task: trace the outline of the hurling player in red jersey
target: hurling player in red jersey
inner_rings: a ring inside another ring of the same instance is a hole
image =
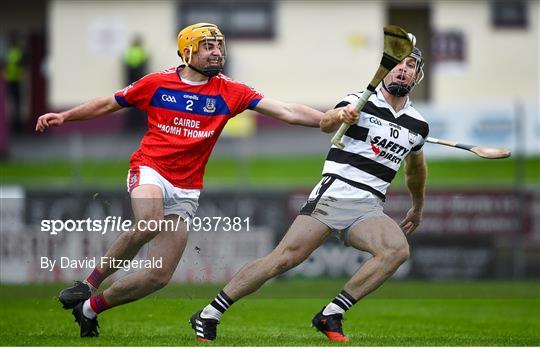
[[[103,260],[83,282],[75,282],[74,286],[61,291],[59,298],[65,309],[71,309],[80,328],[81,337],[98,336],[97,315],[104,310],[141,298],[163,287],[168,283],[180,260],[187,241],[186,225],[183,221],[156,230],[145,229],[139,222],[160,221],[192,218],[196,212],[205,166],[216,141],[228,120],[247,109],[293,124],[314,127],[318,127],[323,113],[303,105],[285,103],[268,98],[243,84],[229,78],[221,73],[225,60],[225,38],[216,25],[205,23],[198,23],[185,28],[178,34],[178,53],[185,64],[180,66],[148,75],[110,96],[93,100],[61,113],[48,113],[39,117],[35,130],[42,132],[51,126],[60,126],[66,121],[90,120],[130,106],[145,110],[148,115],[148,130],[142,139],[140,147],[131,157],[127,184],[131,199],[136,229],[122,233],[107,252]],[[160,267],[142,269],[118,279],[103,292],[97,292],[101,282],[118,269],[107,260],[131,260],[145,243],[149,243],[147,260],[162,260]]]

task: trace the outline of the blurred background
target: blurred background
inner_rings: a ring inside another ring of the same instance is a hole
[[[33,131],[37,117],[45,112],[64,110],[95,97],[110,95],[144,74],[178,65],[176,35],[182,27],[200,21],[217,23],[227,38],[226,74],[275,99],[306,104],[326,112],[348,93],[362,90],[379,64],[382,48],[382,28],[388,24],[398,25],[415,34],[426,61],[424,81],[412,93],[414,104],[430,124],[430,136],[466,143],[511,148],[513,157],[502,160],[482,160],[467,152],[429,144],[424,147],[429,169],[424,223],[411,238],[411,259],[400,268],[395,278],[452,280],[537,278],[540,274],[540,198],[539,29],[540,7],[539,1],[306,1],[270,0],[248,1],[91,1],[31,0],[0,3],[0,53],[3,78],[0,83],[0,162],[2,199],[0,282],[7,283],[66,281],[83,278],[89,270],[58,270],[51,272],[39,269],[39,257],[91,257],[101,255],[118,235],[74,232],[53,236],[38,230],[41,219],[103,218],[108,215],[130,217],[130,206],[124,184],[130,155],[137,148],[146,127],[145,115],[127,110],[90,122],[72,123],[40,135]],[[198,217],[250,217],[250,232],[191,232],[189,246],[174,279],[180,282],[224,282],[244,263],[274,248],[319,178],[331,138],[315,129],[289,126],[250,112],[234,117],[219,140],[208,165]],[[368,255],[343,246],[333,237],[309,259],[283,277],[348,277]],[[400,173],[390,188],[385,210],[399,222],[411,204]]]

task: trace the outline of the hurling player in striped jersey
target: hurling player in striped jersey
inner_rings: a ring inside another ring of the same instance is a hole
[[[216,141],[228,120],[247,109],[251,109],[263,114],[288,123],[312,127],[318,127],[324,113],[303,105],[282,102],[268,98],[251,88],[226,76],[221,73],[226,57],[225,38],[216,25],[207,23],[198,23],[182,29],[178,35],[178,54],[184,63],[177,67],[150,74],[110,96],[93,100],[62,113],[48,113],[39,117],[35,130],[42,132],[51,126],[60,126],[67,121],[78,121],[94,119],[128,107],[136,107],[148,113],[148,130],[142,139],[140,147],[131,157],[127,185],[130,194],[135,224],[138,228],[122,233],[105,254],[104,260],[132,260],[144,244],[149,244],[147,259],[161,259],[161,267],[139,270],[118,279],[102,292],[97,291],[101,283],[119,269],[110,263],[100,263],[85,280],[61,291],[59,298],[65,309],[71,309],[80,328],[80,337],[98,336],[97,315],[109,308],[139,299],[165,286],[171,278],[181,258],[187,239],[185,219],[194,217],[198,204],[198,198],[203,185],[204,169]],[[157,229],[143,228],[147,225],[138,222],[165,221],[181,222]]]
[[[413,52],[390,72],[359,114],[353,108],[361,93],[350,94],[337,104],[335,109],[328,111],[320,123],[320,128],[325,132],[335,131],[343,121],[351,125],[343,139],[344,149],[333,146],[330,150],[323,171],[323,178],[313,190],[301,211],[279,244],[271,253],[244,266],[209,304],[191,317],[191,322],[199,341],[216,339],[216,329],[222,315],[234,302],[255,291],[268,280],[300,264],[334,231],[338,232],[346,245],[371,253],[373,257],[363,263],[338,294],[313,317],[311,324],[331,341],[349,341],[342,329],[343,316],[355,303],[380,286],[409,257],[409,246],[406,237],[418,227],[421,221],[427,170],[422,152],[422,147],[429,130],[428,124],[413,107],[408,94],[423,77],[423,59],[419,49],[415,48]],[[382,206],[387,188],[394,177],[402,161],[405,163],[405,181],[411,195],[412,205],[400,225],[384,214]]]

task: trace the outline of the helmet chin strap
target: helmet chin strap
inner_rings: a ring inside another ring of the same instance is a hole
[[[192,69],[201,74],[210,78],[216,76],[221,72],[223,68],[222,67],[214,66],[209,66],[202,69],[199,69],[194,66],[190,63],[188,63],[188,66]]]
[[[211,66],[206,67],[202,69],[197,68],[193,65],[191,63],[192,57],[193,51],[192,53],[192,48],[190,47],[189,57],[186,63],[188,67],[201,74],[210,78],[218,75],[223,69],[223,67]]]
[[[396,83],[393,83],[393,82],[388,85],[387,86],[383,79],[383,88],[389,93],[397,97],[401,97],[405,96],[409,94],[412,88],[412,86],[404,85]]]

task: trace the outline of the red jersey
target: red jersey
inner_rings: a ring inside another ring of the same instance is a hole
[[[216,76],[203,83],[187,83],[181,80],[178,73],[182,68],[178,67],[147,75],[131,85],[115,93],[116,101],[123,107],[133,106],[146,111],[148,116],[148,129],[141,142],[140,148],[131,156],[130,168],[135,169],[141,165],[151,167],[176,187],[190,189],[200,189],[203,185],[203,176],[208,159],[219,136],[228,120],[247,109],[253,109],[263,97],[260,93],[241,83],[237,82],[222,74]]]

